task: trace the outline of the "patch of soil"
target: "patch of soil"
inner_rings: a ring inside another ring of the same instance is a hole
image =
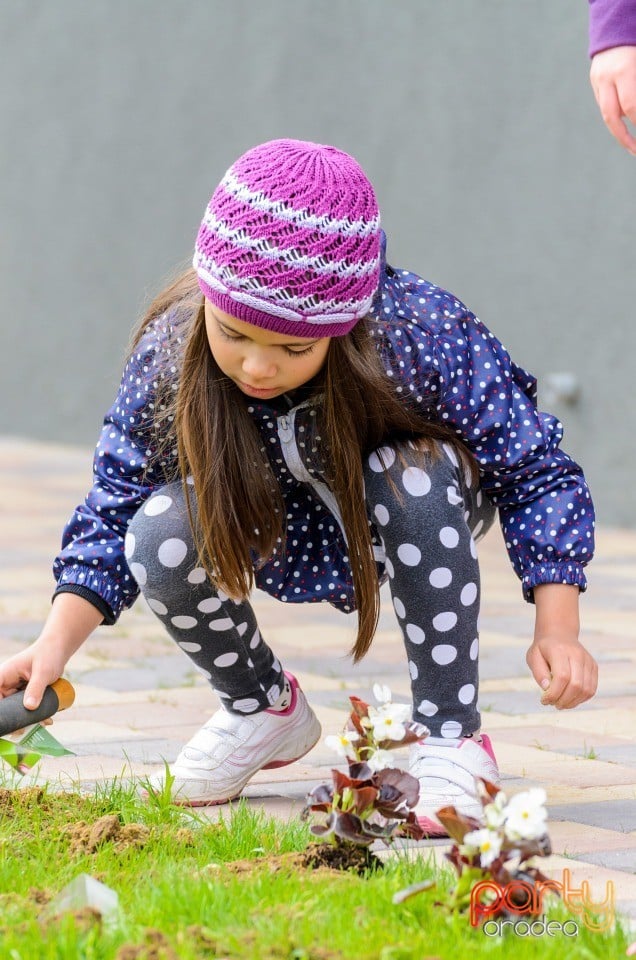
[[[10,817],[14,816],[15,810],[34,805],[44,805],[45,792],[43,788],[39,787],[29,787],[17,790],[5,788],[0,788],[0,815],[3,817]]]
[[[70,850],[71,854],[93,853],[107,843],[112,843],[117,851],[122,851],[129,848],[142,848],[147,842],[151,834],[150,829],[146,826],[138,823],[122,824],[117,814],[108,814],[99,818],[91,824],[82,820],[67,825],[63,832],[70,840]]]
[[[250,874],[258,870],[266,869],[268,873],[275,873],[281,870],[328,872],[352,872],[361,875],[367,871],[384,868],[383,861],[366,847],[350,843],[345,843],[333,845],[328,843],[310,843],[304,851],[264,856],[254,859],[246,859],[231,861],[221,864],[211,864],[203,868],[202,873],[209,875],[217,871],[224,870],[233,874]]]
[[[188,828],[183,827],[176,830],[175,839],[179,845],[189,847],[194,847],[196,844],[196,840],[194,832]]]
[[[45,928],[57,924],[66,924],[71,920],[78,931],[87,932],[95,926],[101,927],[102,923],[102,913],[94,907],[86,906],[75,910],[69,911],[67,910],[42,919],[41,922]]]
[[[351,843],[332,844],[328,843],[311,843],[302,854],[302,866],[312,869],[324,867],[334,870],[355,872],[361,875],[369,870],[383,869],[384,865],[382,859],[370,851],[368,847]]]
[[[50,891],[32,887],[29,889],[28,898],[38,905],[46,905],[51,900],[53,895]]]
[[[145,934],[145,942],[139,945],[125,944],[121,946],[115,956],[115,960],[180,960],[167,938],[160,930],[148,929]]]

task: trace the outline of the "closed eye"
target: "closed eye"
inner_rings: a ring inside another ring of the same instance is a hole
[[[283,345],[279,345],[285,352],[288,356],[304,356],[310,354],[315,348],[316,344],[314,343],[305,348],[296,349]],[[218,326],[218,330],[222,338],[234,342],[240,341],[246,339],[244,335],[235,332],[231,333],[219,324]]]
[[[293,349],[287,346],[283,346],[284,351],[289,355],[294,356],[303,356],[311,353],[315,348],[316,344],[312,344],[307,347],[299,349]]]

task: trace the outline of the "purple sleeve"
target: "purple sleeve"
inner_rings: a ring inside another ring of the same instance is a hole
[[[606,49],[617,46],[630,45],[636,45],[636,0],[589,0],[589,51],[590,57]]]

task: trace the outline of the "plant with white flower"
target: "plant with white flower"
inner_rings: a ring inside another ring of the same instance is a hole
[[[355,760],[356,756],[353,744],[359,739],[359,735],[354,731],[344,731],[340,734],[336,735],[330,735],[325,738],[325,745],[336,752],[342,758]]]
[[[545,835],[547,831],[546,793],[543,789],[534,788],[513,796],[503,811],[505,815],[504,828],[506,837],[511,841],[534,840]]]
[[[488,868],[500,854],[503,840],[499,833],[486,827],[475,831],[471,831],[464,835],[463,843],[460,848],[463,854],[469,856],[479,855],[480,866],[484,868]]]
[[[506,813],[507,797],[503,790],[499,790],[493,799],[483,807],[483,813],[485,825],[492,830],[496,830],[504,825],[507,815]]]
[[[481,780],[476,782],[476,791],[482,803],[482,815],[480,819],[460,814],[453,805],[438,810],[436,815],[454,842],[445,856],[453,865],[458,875],[457,884],[437,904],[454,913],[463,913],[469,910],[472,890],[476,883],[491,880],[503,887],[517,879],[531,885],[547,879],[531,861],[533,857],[550,855],[551,847],[547,826],[546,798],[545,791],[535,788],[520,793],[509,799],[504,792],[489,782]],[[413,895],[433,888],[435,884],[428,881],[410,887],[394,896],[394,902],[399,903]],[[520,913],[529,914],[527,903],[520,906]],[[513,912],[508,903],[505,910]]]
[[[392,703],[390,697],[390,691],[387,687],[376,684],[373,689],[374,695],[381,706],[368,705],[368,713],[364,725],[375,743],[388,740],[393,741],[403,741],[407,731],[406,725],[411,719],[411,709],[410,705]]]
[[[332,769],[332,784],[321,784],[308,795],[303,815],[307,817],[313,811],[327,814],[326,822],[310,827],[315,835],[331,839],[335,843],[347,842],[369,846],[376,838],[388,843],[399,836],[421,839],[424,834],[417,822],[414,811],[419,795],[419,781],[404,771],[394,767],[391,751],[397,747],[406,746],[424,739],[430,733],[425,726],[410,719],[410,707],[405,704],[393,704],[389,687],[375,684],[373,693],[379,706],[370,705],[355,696],[350,697],[351,710],[346,728],[341,734],[328,736],[324,743],[348,762],[348,774]]]

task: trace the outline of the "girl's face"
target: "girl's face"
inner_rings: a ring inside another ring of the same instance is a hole
[[[303,338],[275,333],[237,319],[217,308],[206,299],[204,308],[207,335],[210,349],[219,368],[249,397],[267,399],[290,392],[311,380],[322,368],[329,348],[330,338]]]

